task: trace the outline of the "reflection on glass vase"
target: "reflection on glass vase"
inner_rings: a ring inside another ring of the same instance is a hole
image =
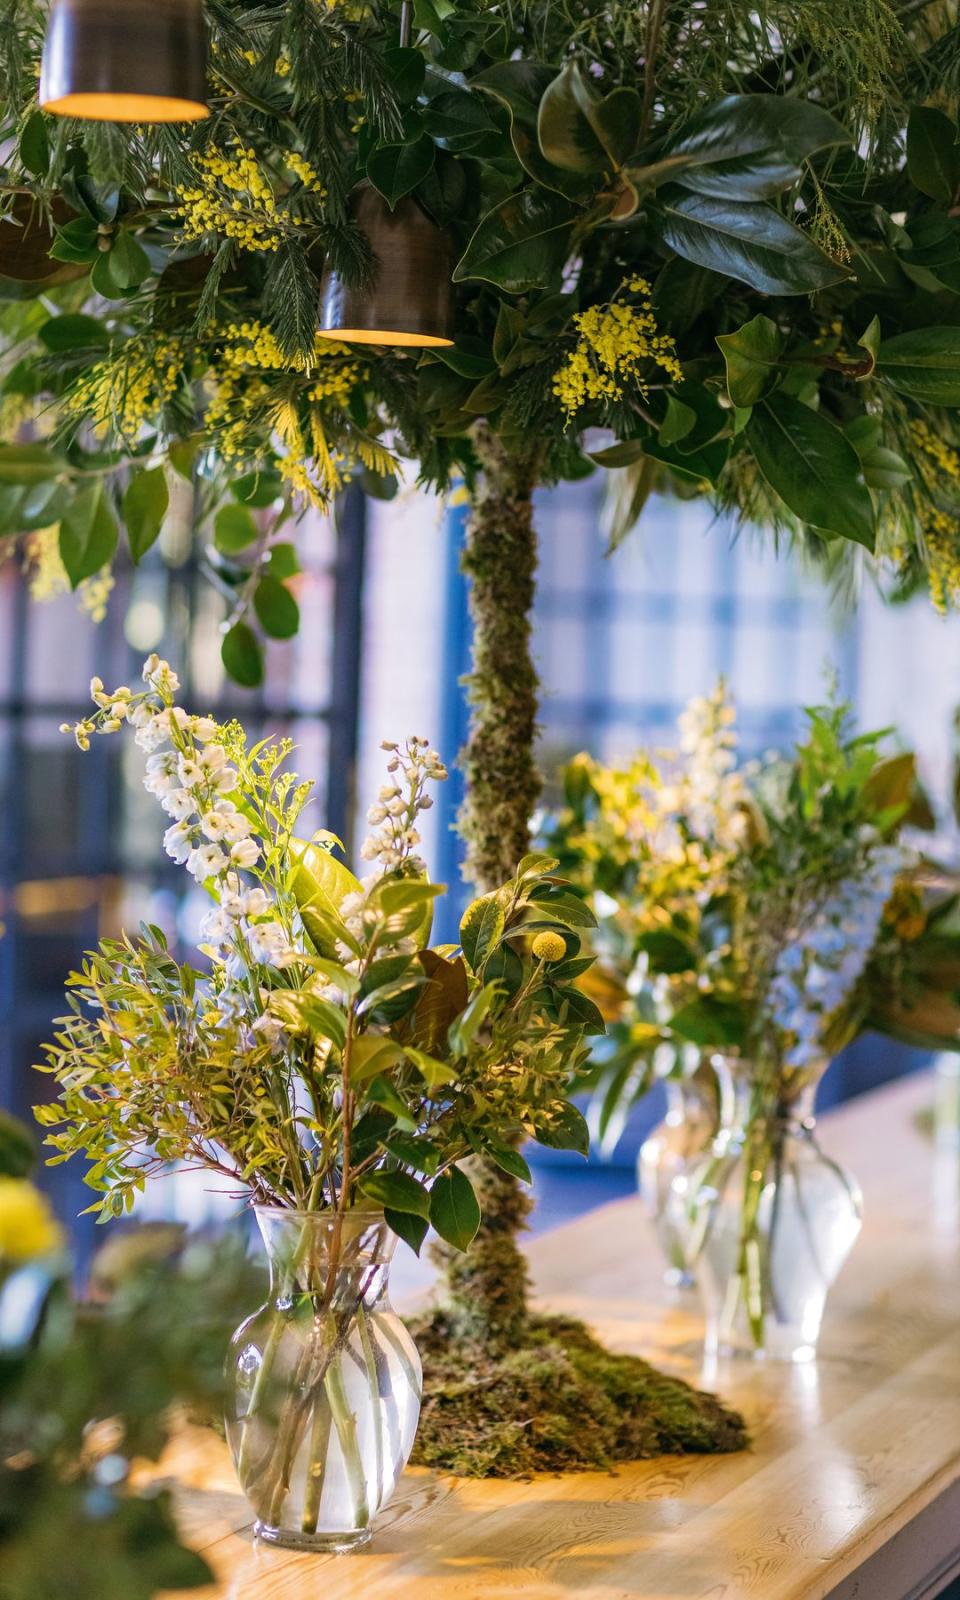
[[[816,1082],[810,1080],[789,1103],[765,1101],[748,1064],[724,1057],[716,1063],[721,1089],[721,1127],[710,1153],[672,1187],[670,1209],[676,1228],[686,1230],[687,1257],[694,1262],[707,1316],[706,1346],[710,1355],[746,1354],[759,1359],[802,1361],[814,1357],[827,1296],[861,1229],[861,1196],[856,1181],[822,1151],[814,1135],[813,1104]]]
[[[257,1514],[256,1534],[277,1545],[314,1550],[346,1550],[367,1542],[377,1511],[389,1500],[412,1447],[419,1415],[422,1372],[415,1345],[388,1300],[388,1271],[395,1240],[379,1214],[348,1212],[340,1225],[330,1212],[320,1214],[261,1207],[255,1209],[270,1265],[269,1300],[234,1334],[227,1363],[231,1392],[226,1431],[241,1486]]]
[[[688,1172],[691,1166],[709,1147],[717,1131],[718,1113],[718,1094],[716,1074],[709,1060],[704,1058],[693,1072],[663,1078],[667,1107],[665,1118],[648,1136],[640,1148],[637,1170],[640,1192],[667,1260],[666,1281],[671,1287],[685,1288],[693,1286],[694,1274],[686,1253],[688,1228],[677,1225],[669,1202],[672,1184],[677,1177]]]

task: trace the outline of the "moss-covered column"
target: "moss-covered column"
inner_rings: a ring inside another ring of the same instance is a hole
[[[464,756],[465,796],[458,824],[466,845],[464,875],[479,894],[492,890],[508,879],[529,847],[529,820],[541,788],[534,758],[538,703],[538,681],[530,649],[537,560],[532,500],[537,471],[536,456],[509,453],[485,423],[479,423],[472,436],[484,473],[474,501],[462,567],[470,582],[473,660],[467,687],[472,719]],[[490,1351],[509,1348],[520,1336],[527,1313],[527,1267],[517,1241],[531,1204],[524,1187],[499,1169],[477,1160],[469,1168],[484,1220],[468,1253],[444,1252],[451,1328],[458,1336],[479,1341]]]

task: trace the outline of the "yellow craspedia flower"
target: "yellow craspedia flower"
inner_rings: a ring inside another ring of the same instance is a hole
[[[27,1180],[0,1176],[0,1265],[21,1265],[52,1253],[63,1243],[63,1234],[45,1197]]]
[[[653,363],[675,381],[682,381],[682,373],[672,337],[659,332],[653,311],[650,285],[644,278],[634,277],[626,281],[614,301],[589,307],[573,317],[579,340],[555,374],[552,387],[569,423],[581,408],[591,402],[613,402],[621,399],[628,384],[636,387],[641,394],[646,393],[641,373],[644,364]],[[624,292],[635,298],[631,300],[619,298]]]
[[[562,960],[566,953],[566,945],[563,937],[553,931],[545,930],[536,935],[532,944],[532,952],[537,959],[550,962]]]

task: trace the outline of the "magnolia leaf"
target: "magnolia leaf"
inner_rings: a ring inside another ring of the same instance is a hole
[[[546,89],[539,104],[537,123],[538,140],[542,154],[552,165],[580,173],[602,172],[610,166],[610,156],[584,112],[582,101],[586,98],[581,69],[576,61],[568,61]]]
[[[295,866],[290,886],[308,935],[321,956],[332,958],[337,956],[336,944],[342,930],[338,908],[345,896],[352,893],[364,894],[361,885],[349,868],[328,850],[313,842],[293,836],[289,843],[289,852]]]
[[[577,208],[558,194],[527,188],[501,202],[481,220],[453,274],[454,281],[460,282],[475,279],[491,282],[512,293],[523,293],[533,289],[548,287],[558,280],[571,248],[573,223],[578,214]]]
[[[934,200],[950,205],[960,187],[960,150],[957,125],[944,112],[934,107],[924,106],[911,109],[907,129],[907,171],[911,180],[920,191]]]
[[[394,1211],[429,1218],[431,1211],[431,1196],[413,1176],[397,1172],[378,1171],[365,1175],[359,1182],[360,1192],[380,1205],[387,1206]]]
[[[416,1045],[431,1053],[442,1052],[446,1046],[450,1025],[465,1011],[469,996],[467,969],[462,956],[449,961],[433,950],[422,950],[418,956],[429,980],[419,996],[413,1016],[413,1031]]]
[[[804,162],[819,149],[851,143],[851,135],[829,113],[818,106],[793,96],[768,94],[730,95],[694,115],[666,145],[665,156],[669,159],[684,158],[685,165],[674,174],[676,183],[706,196],[747,201],[769,199],[800,180]]]
[[[440,1237],[457,1249],[466,1250],[475,1237],[481,1222],[480,1208],[470,1181],[458,1167],[452,1166],[438,1176],[430,1191],[430,1221]]]
[[[718,199],[673,188],[664,191],[650,211],[650,221],[664,244],[686,259],[711,270],[743,282],[760,292],[779,295],[803,294],[817,291],[850,275],[845,268],[838,266],[803,232],[766,204]]]
[[[474,993],[465,1009],[451,1024],[448,1031],[449,1048],[456,1057],[466,1056],[476,1036],[497,999],[500,992],[499,985],[495,983],[488,983]]]
[[[225,634],[221,646],[221,657],[224,668],[232,679],[243,687],[254,688],[262,684],[264,673],[263,653],[259,642],[249,626],[239,621]]]
[[[47,349],[56,354],[85,350],[95,350],[103,348],[109,342],[109,333],[104,324],[97,319],[84,313],[66,313],[51,318],[38,329],[38,336]]]
[[[872,550],[875,542],[875,513],[856,452],[841,430],[825,417],[791,396],[776,392],[755,408],[744,435],[768,484],[800,520],[820,531],[848,538]]]
[[[752,407],[776,386],[783,341],[776,324],[763,314],[759,314],[733,333],[717,336],[716,341],[722,352],[726,366],[728,395],[734,407]]]
[[[383,146],[370,154],[367,163],[367,177],[393,210],[401,198],[411,192],[427,176],[434,164],[436,146],[425,134],[409,143]]]
[[[880,418],[865,413],[846,424],[843,431],[857,453],[866,483],[871,488],[882,490],[896,490],[912,480],[913,474],[909,464],[894,451],[881,444],[883,424]]]
[[[384,51],[383,64],[392,92],[398,104],[402,106],[413,105],[424,86],[426,63],[424,53],[412,46],[398,46]]]
[[[163,468],[158,467],[137,472],[133,475],[124,494],[122,505],[124,522],[133,561],[136,565],[158,538],[168,506],[169,493]]]
[[[915,400],[951,407],[960,406],[960,327],[946,325],[929,327],[901,334],[881,343],[877,358],[877,372],[897,390]]]
[[[65,509],[60,523],[59,542],[60,555],[73,589],[86,579],[98,573],[112,561],[118,541],[117,523],[107,501],[102,481],[98,481],[77,492]]]

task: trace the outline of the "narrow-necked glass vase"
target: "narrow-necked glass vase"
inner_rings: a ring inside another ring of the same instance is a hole
[[[368,1541],[377,1513],[390,1499],[411,1450],[419,1417],[422,1369],[413,1341],[388,1300],[388,1274],[395,1238],[377,1212],[348,1212],[340,1223],[331,1215],[257,1206],[256,1214],[271,1270],[268,1301],[236,1331],[229,1349],[227,1436],[240,1483],[257,1516],[254,1532],[263,1540],[290,1548],[344,1552]]]
[[[708,1355],[741,1355],[776,1361],[805,1361],[815,1357],[827,1296],[861,1229],[861,1194],[855,1179],[822,1151],[814,1132],[813,1101],[825,1061],[789,1099],[768,1097],[749,1063],[726,1057],[716,1061],[721,1088],[721,1127],[711,1150],[688,1175],[675,1181],[670,1202],[676,1227],[686,1229],[688,1258],[694,1262],[707,1317],[706,1346]]]
[[[662,1079],[668,1108],[663,1121],[654,1128],[641,1145],[637,1167],[639,1189],[667,1262],[664,1277],[669,1288],[693,1288],[695,1276],[686,1251],[688,1230],[683,1223],[678,1227],[669,1203],[672,1185],[677,1177],[688,1172],[710,1146],[718,1130],[718,1091],[716,1074],[709,1058],[705,1057],[694,1071]]]

